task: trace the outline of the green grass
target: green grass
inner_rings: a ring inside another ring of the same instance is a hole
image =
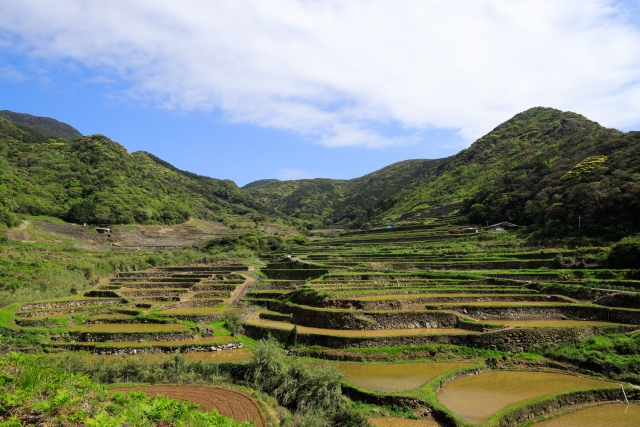
[[[55,223],[60,224],[65,224],[67,223],[63,220],[59,218],[50,216],[42,215],[30,215],[25,214],[21,215],[24,219],[32,221],[43,221]]]
[[[0,407],[7,416],[1,425],[7,427],[18,427],[24,425],[21,421],[35,412],[41,417],[42,423],[67,426],[80,424],[90,427],[117,427],[124,425],[139,427],[156,427],[160,422],[197,427],[249,427],[251,423],[239,423],[216,412],[205,413],[200,410],[197,405],[161,396],[150,398],[142,392],[124,393],[111,393],[103,386],[83,375],[67,371],[53,364],[45,358],[13,353],[8,355],[0,356]]]

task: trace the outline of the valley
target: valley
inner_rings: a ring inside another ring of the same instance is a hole
[[[77,417],[84,422],[124,413],[139,402],[156,407],[197,404],[187,411],[201,418],[221,414],[220,426],[449,426],[464,427],[586,425],[637,425],[640,396],[640,226],[638,219],[640,170],[638,135],[605,128],[574,113],[535,108],[519,114],[455,156],[446,159],[405,161],[353,180],[262,180],[245,186],[183,172],[148,153],[130,153],[103,135],[60,140],[0,117],[1,186],[0,215],[4,228],[0,245],[0,425],[43,425],[76,414],[81,390],[91,389],[102,406]],[[47,388],[47,381],[29,378],[38,368],[71,397],[64,400]],[[192,421],[175,416],[173,425]]]

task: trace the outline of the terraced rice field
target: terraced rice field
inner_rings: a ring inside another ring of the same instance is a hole
[[[221,414],[241,422],[248,421],[253,421],[256,427],[265,427],[265,422],[264,417],[256,405],[252,400],[240,393],[226,389],[200,386],[166,386],[143,386],[120,388],[115,388],[111,390],[115,392],[145,391],[148,396],[161,395],[195,403],[201,406],[206,411],[217,411]]]
[[[354,330],[346,330],[328,329],[299,326],[284,322],[260,319],[248,319],[247,323],[253,325],[269,328],[291,330],[296,326],[299,334],[312,334],[343,337],[381,337],[404,336],[429,335],[451,335],[474,334],[478,333],[461,329],[449,328],[425,328],[403,329]]]
[[[636,404],[629,405],[617,403],[619,404],[609,404],[591,407],[582,409],[541,422],[534,425],[536,427],[635,427],[640,426],[640,406]]]
[[[483,323],[501,325],[512,327],[530,328],[531,327],[574,327],[597,326],[604,326],[623,325],[613,322],[582,320],[574,320],[566,319],[568,320],[548,319],[530,319],[508,320],[504,320],[484,320]]]
[[[190,327],[180,324],[114,324],[108,323],[110,324],[90,324],[77,326],[71,329],[73,331],[99,333],[144,333],[167,332],[185,332],[190,331]]]
[[[197,307],[173,308],[163,310],[158,312],[159,315],[165,315],[169,316],[174,315],[183,315],[192,314],[196,315],[201,314],[221,314],[225,312],[227,308],[223,307],[195,306]]]
[[[564,374],[540,372],[491,371],[486,373],[458,378],[445,385],[437,394],[437,398],[443,405],[461,418],[469,422],[477,423],[485,421],[494,414],[504,409],[525,401],[552,394],[570,390],[609,387],[620,387],[616,383]]]
[[[236,338],[228,336],[216,336],[208,338],[198,337],[193,339],[158,341],[151,340],[145,341],[117,341],[92,344],[97,348],[136,348],[155,347],[159,346],[166,347],[175,347],[200,346],[209,346],[219,344],[227,344],[237,342]],[[89,343],[83,343],[83,345],[87,345]]]
[[[90,364],[114,364],[132,361],[143,363],[156,363],[171,359],[175,356],[172,354],[155,354],[133,355],[105,355],[66,353],[58,353],[49,355],[48,357],[57,358],[76,357]],[[189,352],[181,354],[185,361],[190,362],[195,362],[199,361],[211,363],[242,363],[250,360],[252,355],[250,350],[244,348],[240,349],[214,352]]]
[[[345,381],[358,387],[380,392],[388,392],[407,391],[419,388],[443,373],[460,368],[472,366],[475,363],[441,363],[430,362],[424,363],[380,364],[361,364],[341,363],[339,366],[340,370],[345,376]]]
[[[577,254],[576,249],[532,248],[511,233],[448,234],[449,230],[463,227],[464,217],[456,212],[461,203],[434,209],[434,216],[403,216],[396,229],[346,231],[335,237],[310,238],[304,245],[288,245],[285,252],[263,257],[260,278],[256,283],[239,273],[248,266],[228,263],[208,266],[184,266],[123,273],[91,290],[88,294],[51,303],[32,304],[15,310],[16,319],[31,327],[49,327],[61,336],[48,346],[107,354],[151,347],[166,354],[106,356],[105,363],[114,363],[132,357],[142,361],[162,360],[182,351],[185,359],[216,363],[246,361],[251,356],[247,349],[216,351],[223,344],[238,343],[236,337],[212,335],[210,329],[248,289],[244,300],[254,313],[246,320],[245,332],[250,338],[261,339],[271,333],[287,345],[335,347],[337,358],[345,348],[364,361],[367,353],[354,347],[405,347],[401,356],[453,360],[457,363],[339,364],[348,384],[376,392],[416,396],[423,391],[415,391],[442,373],[483,362],[487,356],[467,356],[474,351],[448,353],[445,359],[428,350],[412,352],[411,346],[455,346],[510,355],[498,361],[510,366],[512,354],[539,352],[540,346],[605,333],[630,333],[640,325],[640,309],[619,305],[608,305],[598,298],[615,294],[617,290],[591,289],[594,285],[640,289],[640,281],[632,271],[597,268],[584,263],[578,268],[565,268],[564,260]],[[438,398],[447,409],[470,422],[482,422],[501,410],[526,401],[562,391],[593,387],[618,387],[609,382],[555,373],[498,370],[453,380],[438,392]],[[134,332],[153,333],[173,332],[182,339],[161,342],[161,338],[115,342],[71,342],[83,332]],[[371,421],[377,426],[436,426],[433,421],[396,418],[378,418]],[[208,389],[170,387],[166,391],[202,400]],[[563,422],[594,422],[597,427],[599,418],[578,412],[557,418]],[[636,407],[627,408],[632,418],[614,418],[618,405],[607,405],[612,420],[634,420]],[[282,333],[295,328],[303,339],[291,343],[292,334]],[[69,325],[76,334],[60,334],[63,324]],[[374,352],[393,356],[395,349],[378,349]],[[198,352],[188,354],[186,347],[199,347]],[[91,323],[79,324],[78,317]]]

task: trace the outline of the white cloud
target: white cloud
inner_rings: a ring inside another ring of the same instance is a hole
[[[435,128],[457,129],[468,143],[519,111],[540,105],[579,112],[610,127],[626,127],[640,123],[640,31],[631,24],[630,12],[609,0],[454,0],[444,1],[411,0],[391,2],[383,0],[317,1],[273,0],[269,1],[141,0],[60,0],[53,2],[37,0],[6,0],[0,3],[0,45],[49,60],[72,60],[93,68],[101,76],[117,77],[131,83],[127,96],[154,102],[160,107],[188,110],[220,110],[228,120],[292,131],[330,147],[357,145],[373,147],[417,143],[419,131]],[[390,124],[395,132],[379,131]]]
[[[300,169],[294,169],[285,168],[281,170],[278,179],[283,180],[292,180],[305,179],[309,179],[313,177],[310,173],[304,170]]]

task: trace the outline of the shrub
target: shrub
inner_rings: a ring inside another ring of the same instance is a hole
[[[253,387],[274,396],[284,406],[297,411],[294,415],[286,420],[282,425],[289,426],[314,426],[321,427],[334,425],[353,426],[369,426],[367,420],[353,410],[352,406],[342,398],[341,387],[342,375],[336,367],[327,363],[323,365],[306,363],[296,357],[288,361],[284,350],[275,339],[269,338],[258,343],[254,350],[254,357],[247,367],[246,381]]]
[[[223,316],[224,323],[225,327],[229,330],[234,334],[240,334],[244,332],[244,329],[242,325],[242,321],[241,317],[237,311],[226,311]]]
[[[608,259],[609,266],[616,268],[637,268],[640,264],[640,236],[633,236],[624,238],[613,246],[609,254]]]

